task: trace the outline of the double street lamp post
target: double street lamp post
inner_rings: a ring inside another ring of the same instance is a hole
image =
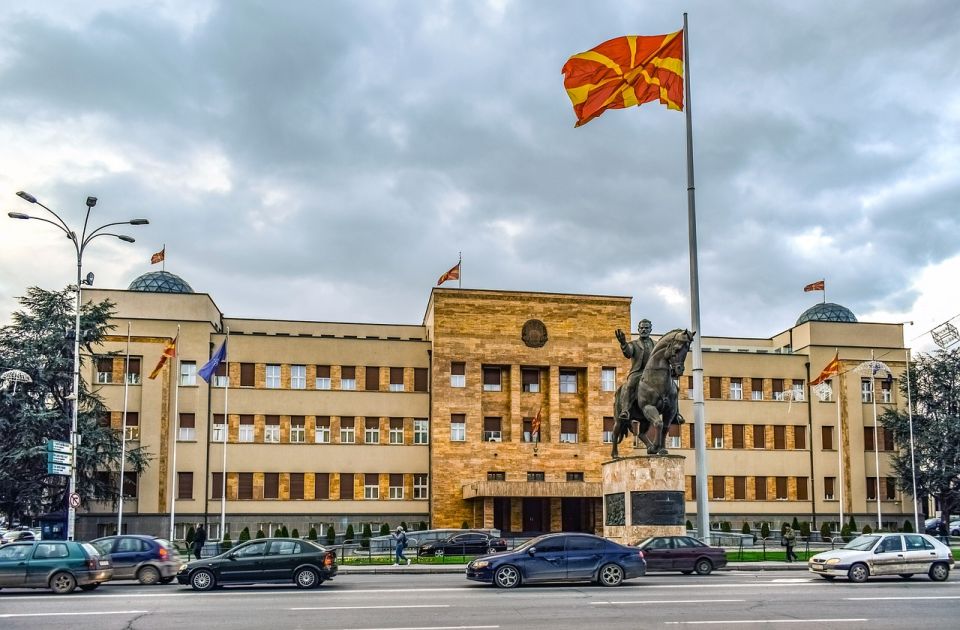
[[[57,221],[17,212],[8,212],[10,218],[23,220],[32,219],[49,223],[64,233],[72,242],[75,248],[77,265],[74,339],[73,390],[68,398],[72,400],[72,413],[70,437],[69,441],[73,448],[69,488],[67,540],[75,540],[75,530],[76,511],[73,498],[76,494],[77,468],[77,449],[79,445],[78,422],[79,397],[80,353],[80,325],[82,270],[82,257],[86,248],[93,239],[102,236],[112,236],[126,242],[133,243],[135,238],[125,235],[102,231],[106,228],[119,225],[147,225],[150,221],[142,218],[104,224],[88,232],[90,212],[97,202],[97,197],[87,197],[86,204],[87,208],[82,230],[79,234],[70,228],[58,214],[28,193],[21,191],[16,194],[29,203],[38,205],[52,215]],[[92,274],[85,283],[92,285]]]

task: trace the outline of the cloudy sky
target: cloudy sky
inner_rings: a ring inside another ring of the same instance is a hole
[[[960,7],[953,1],[855,2],[525,0],[451,1],[31,1],[6,0],[0,17],[0,210],[41,213],[15,195],[27,190],[78,227],[89,195],[98,196],[93,225],[143,216],[152,224],[128,229],[136,244],[100,238],[84,254],[84,272],[95,271],[97,287],[120,288],[151,268],[149,255],[166,245],[166,268],[210,296],[228,316],[418,324],[435,280],[463,254],[463,287],[634,296],[633,318],[649,317],[658,331],[690,324],[684,115],[655,103],[608,113],[578,129],[559,71],[568,57],[621,34],[663,34],[682,28],[682,10],[689,13],[702,324],[704,334],[767,337],[785,329],[822,295],[802,292],[803,285],[825,277],[828,300],[848,306],[863,321],[916,321],[904,331],[913,347],[929,346],[928,329],[960,314],[956,279],[960,274]],[[0,322],[30,285],[59,289],[72,281],[76,261],[69,242],[50,225],[1,218],[0,226]]]

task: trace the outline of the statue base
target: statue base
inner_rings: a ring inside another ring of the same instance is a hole
[[[664,535],[682,535],[686,534],[685,519],[684,455],[650,455],[644,454],[610,461],[602,463],[602,478],[604,537],[625,544],[631,544],[651,536]]]

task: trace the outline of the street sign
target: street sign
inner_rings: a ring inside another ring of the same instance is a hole
[[[69,503],[72,508],[76,508],[80,507],[81,499],[80,495],[76,493],[72,493],[69,498]]]
[[[55,452],[71,454],[73,451],[72,446],[68,442],[64,442],[55,440],[46,440],[46,447],[48,452]]]
[[[71,465],[73,462],[73,457],[71,454],[67,454],[59,452],[54,452],[52,451],[47,453],[47,462],[67,465]]]
[[[47,470],[49,475],[57,475],[70,476],[72,471],[72,466],[55,463],[47,463]]]

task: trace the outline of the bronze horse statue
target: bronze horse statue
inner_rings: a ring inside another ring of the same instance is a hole
[[[683,419],[678,410],[678,390],[675,380],[684,373],[684,361],[692,343],[695,333],[684,329],[675,329],[662,336],[655,346],[638,382],[636,393],[628,411],[628,420],[621,419],[620,388],[616,391],[614,414],[615,422],[612,441],[612,458],[619,458],[618,445],[628,433],[634,433],[647,447],[647,453],[664,455],[669,452],[664,448],[665,440],[671,424],[683,424]],[[651,441],[647,434],[652,425],[657,429],[656,441]]]

